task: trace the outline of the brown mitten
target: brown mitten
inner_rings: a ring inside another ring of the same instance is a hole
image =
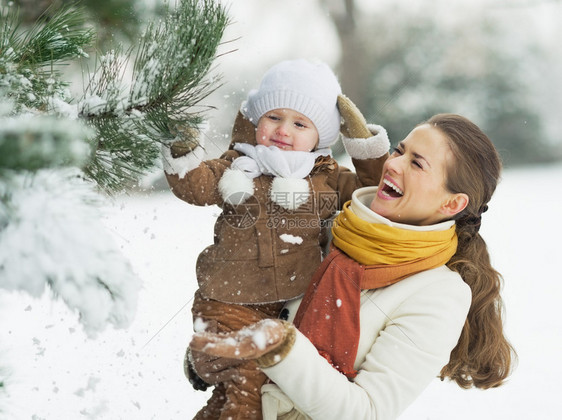
[[[176,140],[173,141],[170,146],[170,151],[173,158],[181,157],[186,155],[195,149],[199,144],[198,140],[197,140],[199,133],[197,129],[193,127],[187,126],[182,126],[178,124],[170,125],[170,132],[174,135]]]
[[[348,138],[368,138],[373,136],[373,133],[367,128],[367,124],[365,118],[357,107],[349,98],[344,95],[338,95],[337,104],[341,115],[343,119],[343,123],[340,130],[343,135]]]
[[[291,324],[277,319],[265,319],[238,331],[219,334],[202,332],[194,334],[190,346],[193,351],[199,351],[214,356],[244,360],[257,360],[258,364],[263,367],[271,366],[279,362],[290,350],[294,342],[296,335],[295,327]]]
[[[193,366],[191,351],[189,347],[188,347],[184,357],[184,373],[186,377],[194,389],[197,390],[206,391],[210,384],[202,379],[195,370]]]
[[[266,368],[275,365],[285,358],[285,357],[289,352],[291,350],[296,339],[296,329],[293,324],[286,322],[282,322],[285,330],[284,338],[282,343],[280,345],[264,354],[256,360],[259,367]]]
[[[245,361],[238,359],[234,359],[214,356],[198,351],[192,349],[188,346],[184,362],[184,372],[189,381],[196,390],[203,389],[204,386],[214,385],[232,380],[240,375],[238,368]]]
[[[379,159],[378,167],[381,168],[388,156],[388,152],[390,145],[386,131],[382,126],[371,124],[367,124],[363,115],[351,100],[343,95],[339,95],[337,102],[340,113],[344,121],[340,129],[343,136],[343,144],[347,152],[354,160],[354,165],[359,174],[358,160],[366,160]],[[376,175],[369,180],[367,185],[376,185],[380,176],[380,169],[376,169],[368,171]]]

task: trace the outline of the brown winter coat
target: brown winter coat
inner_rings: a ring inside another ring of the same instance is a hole
[[[200,253],[197,263],[197,277],[200,292],[203,297],[229,303],[244,304],[254,304],[284,301],[301,296],[305,291],[312,275],[321,262],[322,252],[328,241],[329,221],[358,187],[378,184],[386,155],[378,159],[353,160],[356,173],[338,165],[334,159],[327,157],[319,157],[307,180],[311,194],[306,203],[291,211],[276,204],[269,197],[269,191],[273,180],[272,176],[262,175],[254,179],[254,196],[237,206],[226,203],[219,191],[218,184],[225,171],[240,153],[231,149],[217,159],[205,161],[181,178],[176,175],[166,174],[169,185],[176,196],[193,205],[218,205],[223,209],[216,222],[214,232],[214,243]],[[239,113],[233,132],[232,144],[239,142],[255,143],[254,127],[246,120],[241,124]],[[292,236],[282,237],[283,233]]]

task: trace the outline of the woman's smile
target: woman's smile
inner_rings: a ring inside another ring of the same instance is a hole
[[[452,157],[445,135],[437,129],[429,125],[425,124],[415,128],[395,149],[384,165],[383,174],[377,193],[370,207],[374,212],[395,222],[417,225],[425,225],[437,223],[447,218],[449,214],[445,204],[451,202],[453,195],[446,190],[445,185],[447,163]]]
[[[386,200],[401,198],[404,194],[403,190],[397,186],[396,182],[390,178],[387,174],[383,180],[383,185],[379,189],[377,194],[379,195],[381,199]]]

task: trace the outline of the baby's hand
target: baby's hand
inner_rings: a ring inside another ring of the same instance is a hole
[[[181,125],[176,123],[177,124],[170,124],[169,128],[171,133],[175,136],[175,140],[170,144],[170,152],[173,158],[178,158],[186,155],[195,149],[199,144],[198,140],[199,132],[195,127],[185,125]]]
[[[343,123],[340,130],[343,135],[348,138],[369,138],[373,136],[370,130],[368,129],[366,121],[363,115],[354,103],[349,98],[344,95],[339,95],[337,101],[338,108],[343,119]]]
[[[194,334],[190,344],[191,349],[219,357],[224,357],[233,359],[250,360],[256,359],[275,349],[284,343],[286,332],[285,326],[282,321],[274,319],[266,319],[237,331],[219,334],[203,332]]]
[[[182,140],[173,142],[170,146],[170,151],[173,158],[181,157],[186,155],[195,149],[199,144],[195,141],[188,141]]]
[[[338,107],[343,120],[340,130],[343,136],[343,143],[347,152],[352,158],[360,160],[365,159],[381,159],[380,167],[387,157],[390,144],[386,131],[383,127],[373,124],[367,124],[365,119],[361,112],[351,100],[343,95],[339,95],[337,101]],[[373,184],[378,184],[378,181]]]

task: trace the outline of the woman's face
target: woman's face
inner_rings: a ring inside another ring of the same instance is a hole
[[[311,120],[302,114],[291,109],[275,109],[264,114],[258,122],[256,133],[256,140],[257,144],[268,146],[275,146],[283,150],[304,151],[312,151],[317,146],[319,138],[318,132]]]
[[[453,167],[453,156],[446,137],[440,130],[429,125],[425,124],[415,128],[396,148],[383,167],[383,175],[376,195],[370,206],[371,210],[395,222],[416,225],[430,225],[449,219],[464,208],[468,202],[466,194],[452,194],[445,189],[447,164]]]

